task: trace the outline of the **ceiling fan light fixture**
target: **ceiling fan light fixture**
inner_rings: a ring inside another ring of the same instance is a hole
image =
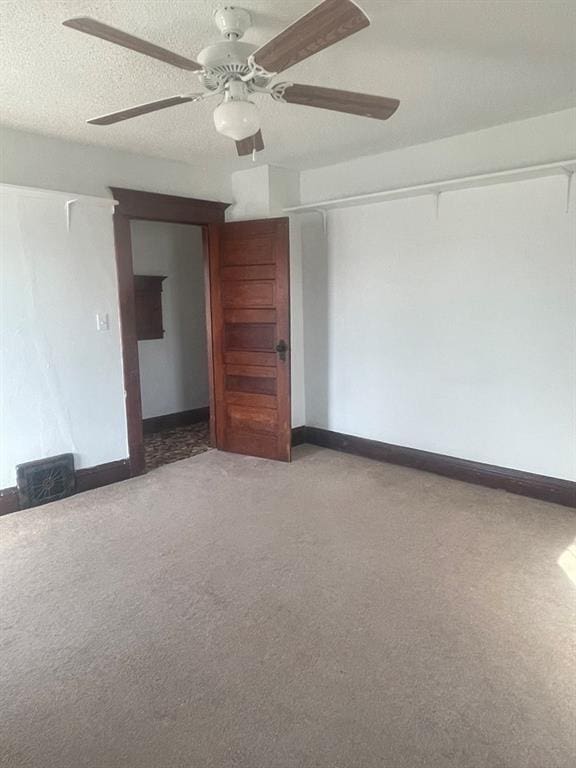
[[[396,99],[331,88],[287,82],[270,84],[276,75],[369,26],[370,21],[355,0],[322,0],[317,5],[260,47],[240,40],[251,24],[250,12],[235,6],[226,6],[215,11],[214,19],[224,39],[205,47],[199,54],[196,61],[88,17],[71,18],[63,22],[65,26],[140,53],[179,68],[196,73],[205,92],[186,96],[174,96],[107,114],[88,121],[91,125],[109,125],[187,102],[199,101],[211,96],[225,95],[223,101],[214,111],[213,118],[217,132],[235,141],[238,157],[263,151],[264,146],[258,110],[248,97],[265,94],[278,102],[328,110],[386,121],[394,114],[400,102]]]
[[[258,111],[254,103],[248,100],[226,100],[215,109],[213,116],[216,129],[219,133],[236,141],[240,141],[256,134],[260,128],[260,121]]]

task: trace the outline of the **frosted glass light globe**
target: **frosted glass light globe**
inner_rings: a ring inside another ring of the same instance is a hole
[[[245,100],[230,100],[222,103],[215,110],[213,116],[216,130],[222,134],[237,141],[247,138],[255,134],[259,130],[260,126],[258,110],[252,102]]]

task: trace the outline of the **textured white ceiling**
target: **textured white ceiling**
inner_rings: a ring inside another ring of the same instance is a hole
[[[269,97],[259,97],[266,148],[257,161],[297,168],[309,168],[567,108],[576,104],[576,2],[572,0],[359,0],[373,22],[371,27],[294,67],[278,78],[396,97],[402,101],[396,116],[386,122],[273,102]],[[85,14],[192,58],[219,34],[212,21],[212,14],[225,0],[3,0],[0,4],[0,118],[3,124],[83,142],[108,146],[196,164],[226,166],[232,170],[250,165],[250,159],[237,159],[233,143],[214,131],[211,114],[216,101],[181,106],[108,127],[87,126],[86,118],[161,98],[199,90],[195,75],[61,26],[64,19]],[[239,0],[253,15],[254,26],[244,38],[259,45],[315,4],[313,0]]]

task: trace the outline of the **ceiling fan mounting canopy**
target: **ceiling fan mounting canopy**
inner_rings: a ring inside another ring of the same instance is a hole
[[[224,6],[223,8],[217,9],[214,13],[214,20],[216,25],[224,37],[231,40],[235,40],[240,39],[251,25],[251,14],[246,10],[236,6]]]
[[[278,73],[369,26],[369,19],[353,0],[324,0],[261,47],[240,41],[251,24],[251,16],[245,9],[234,6],[225,6],[214,13],[214,21],[225,39],[205,47],[195,61],[87,17],[73,18],[62,23],[67,26],[149,56],[182,69],[197,73],[205,92],[184,96],[177,96],[144,104],[90,120],[90,124],[107,125],[184,103],[221,95],[223,100],[214,113],[215,128],[221,133],[235,140],[238,155],[254,154],[264,148],[257,107],[249,98],[255,94],[265,94],[280,102],[320,108],[382,120],[388,119],[397,109],[399,100],[336,89],[285,82],[272,84],[272,80]]]

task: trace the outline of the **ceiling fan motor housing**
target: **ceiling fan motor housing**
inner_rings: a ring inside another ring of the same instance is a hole
[[[226,6],[214,12],[214,20],[221,33],[226,39],[207,46],[197,56],[198,62],[204,67],[204,71],[198,74],[200,81],[205,88],[214,91],[220,89],[230,81],[237,80],[250,74],[252,70],[248,63],[249,56],[257,50],[258,46],[239,41],[251,24],[251,17],[249,12],[242,8],[234,6]],[[258,76],[251,78],[256,86],[266,87],[268,79]]]
[[[205,68],[199,75],[200,82],[209,90],[215,90],[222,85],[222,81],[237,79],[249,74],[251,69],[248,63],[248,58],[258,47],[254,45],[236,40],[222,41],[209,45],[200,52],[197,57],[198,62]],[[254,81],[256,85],[266,85],[266,79],[255,77]]]

